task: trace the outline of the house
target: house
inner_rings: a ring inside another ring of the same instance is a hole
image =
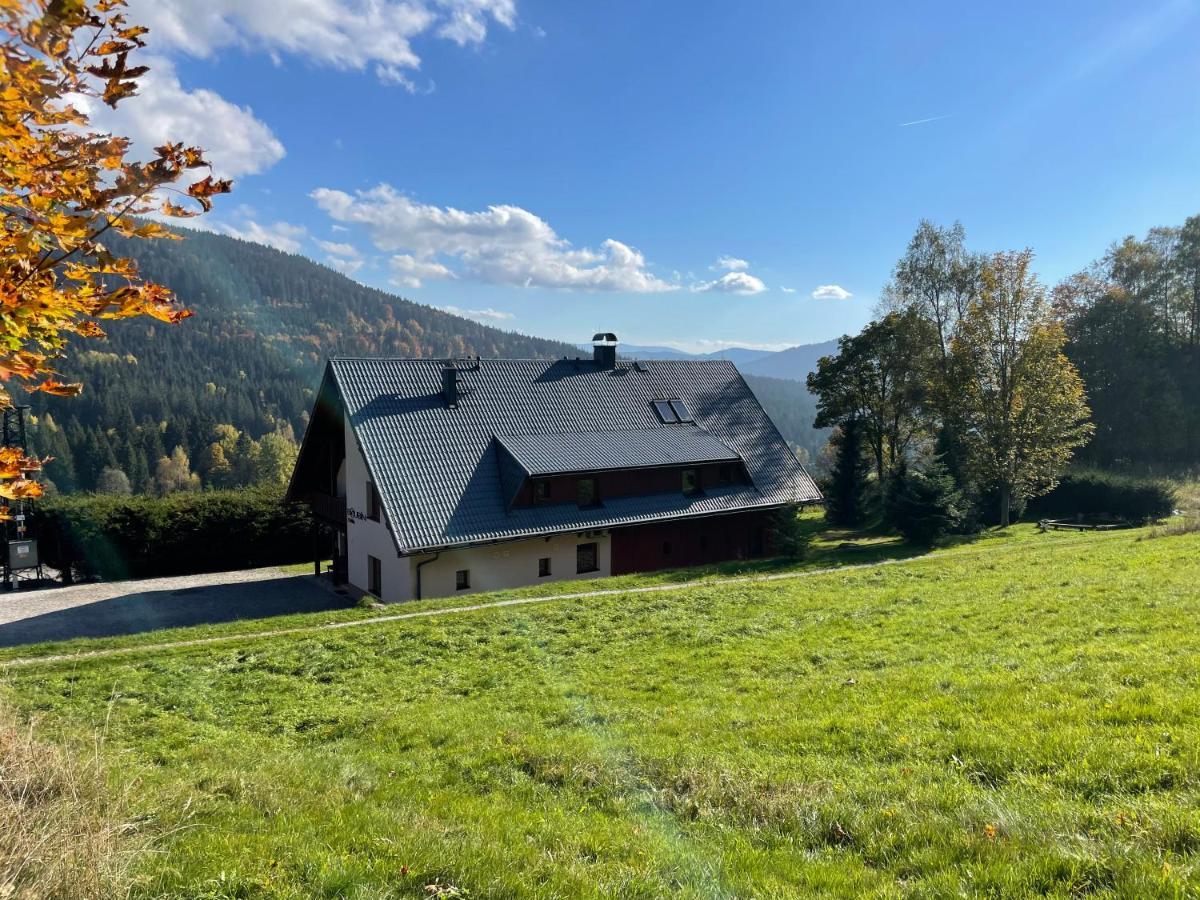
[[[332,359],[327,365],[289,488],[289,498],[311,503],[316,518],[334,529],[334,575],[386,602],[392,602],[769,555],[771,511],[789,504],[819,501],[819,492],[731,362],[720,360],[618,361],[616,336],[604,333],[595,337],[593,359],[530,360]]]

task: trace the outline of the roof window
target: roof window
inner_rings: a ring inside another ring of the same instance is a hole
[[[654,400],[652,403],[653,408],[662,422],[666,424],[675,424],[681,421],[671,401],[663,400]]]

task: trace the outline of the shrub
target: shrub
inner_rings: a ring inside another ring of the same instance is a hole
[[[161,496],[63,495],[40,502],[34,508],[33,523],[42,561],[58,570],[111,579],[154,577],[240,569],[298,562],[312,558],[311,516],[306,506],[284,503],[278,491],[247,489]]]
[[[1026,511],[1028,518],[1068,518],[1080,515],[1088,517],[1105,517],[1137,522],[1157,520],[1170,516],[1174,510],[1176,501],[1175,490],[1169,483],[1161,480],[1108,473],[1098,470],[1079,470],[1067,473],[1052,491],[1030,501]]]
[[[940,461],[934,461],[920,470],[902,469],[894,475],[890,483],[885,506],[888,523],[897,530],[911,543],[928,546],[957,528],[963,520],[965,503],[953,477]]]
[[[800,518],[801,507],[797,504],[791,504],[774,511],[770,523],[770,544],[775,555],[791,559],[802,559],[807,555],[812,536],[810,531],[804,528]]]

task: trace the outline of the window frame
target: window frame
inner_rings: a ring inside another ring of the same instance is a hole
[[[674,399],[667,401],[676,417],[680,423],[691,423],[695,421],[694,416],[690,409],[684,401],[680,399]]]
[[[375,484],[372,479],[366,479],[366,514],[368,519],[376,522],[381,521],[382,511],[382,506],[381,497]]]
[[[369,554],[367,556],[368,581],[367,592],[378,598],[382,597],[382,561],[378,558]]]
[[[659,419],[664,424],[678,424],[680,421],[677,414],[671,405],[671,401],[664,399],[651,400],[651,405]]]
[[[549,478],[532,478],[530,490],[532,503],[537,504],[542,504],[549,503],[551,495]]]
[[[552,557],[543,557],[538,560],[538,578],[551,577],[552,575]]]
[[[686,467],[681,470],[681,487],[682,493],[686,496],[696,496],[703,493],[700,471],[699,467]],[[690,490],[688,485],[689,475],[692,483]]]
[[[594,476],[581,476],[576,478],[576,496],[577,504],[581,509],[585,509],[597,507],[601,505],[598,479]],[[582,489],[584,483],[591,483],[591,496],[589,502],[583,502],[583,493]]]
[[[576,545],[576,574],[586,574],[600,571],[598,547],[598,542],[588,542]],[[581,554],[589,550],[590,549],[592,564],[591,568],[583,568]]]
[[[470,572],[470,568],[464,569],[456,570],[455,575],[456,586],[455,591],[471,590]]]

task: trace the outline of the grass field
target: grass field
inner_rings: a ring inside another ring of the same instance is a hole
[[[134,894],[146,897],[684,896],[705,897],[1051,895],[1195,896],[1200,888],[1200,533],[1145,540],[1142,532],[1064,537],[1017,529],[1011,534],[896,565],[734,585],[719,582],[650,594],[598,597],[179,651],[13,669],[3,674],[10,700],[66,741],[103,731],[111,776],[158,851],[140,858]],[[822,546],[828,560],[842,560],[835,535]],[[902,555],[904,549],[884,543],[868,553]]]

